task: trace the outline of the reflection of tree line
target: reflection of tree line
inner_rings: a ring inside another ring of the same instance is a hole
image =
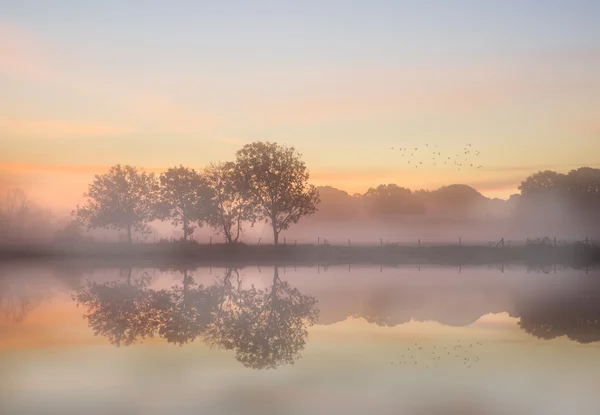
[[[205,286],[196,283],[190,272],[184,270],[182,283],[170,289],[154,290],[150,288],[150,276],[146,273],[135,275],[129,269],[124,280],[101,283],[88,281],[77,289],[74,298],[85,310],[84,315],[95,334],[105,336],[114,346],[130,345],[141,339],[158,336],[173,344],[183,345],[200,339],[210,346],[234,351],[238,360],[248,367],[259,368],[271,368],[295,361],[304,347],[308,327],[317,321],[316,300],[281,280],[275,267],[272,283],[267,290],[244,286],[241,278],[235,269],[229,269],[211,285]],[[581,343],[600,341],[600,281],[591,274],[558,280],[559,276],[546,275],[529,291],[519,284],[505,293],[514,310],[505,310],[484,301],[483,309],[458,316],[459,321],[449,322],[460,309],[435,311],[427,318],[453,325],[471,324],[484,314],[508,311],[511,317],[519,318],[519,326],[527,333],[542,339],[550,339],[562,336]],[[387,290],[373,294],[353,316],[363,318],[373,324],[391,327],[407,323],[424,310],[428,300],[428,292]],[[31,310],[41,303],[43,298],[21,289],[6,276],[0,275],[0,317],[20,323]],[[488,294],[496,299],[501,293],[495,291]]]
[[[201,339],[211,346],[235,351],[236,359],[248,367],[259,369],[276,367],[282,364],[292,364],[299,356],[304,347],[308,327],[316,322],[318,314],[315,298],[302,294],[280,278],[276,266],[270,289],[245,288],[237,271],[230,269],[211,286],[198,285],[189,272],[184,270],[183,284],[168,290],[154,290],[149,288],[149,277],[146,273],[132,278],[130,270],[126,282],[116,281],[105,283],[87,282],[77,290],[74,299],[86,309],[84,316],[96,335],[106,336],[115,346],[134,344],[137,340],[157,335],[171,343],[181,345]]]
[[[565,336],[571,340],[584,344],[600,341],[600,280],[591,274],[580,277],[576,276],[569,280],[553,281],[550,276],[540,285],[535,287],[528,295],[522,286],[509,291],[508,295],[514,306],[513,312],[509,312],[510,317],[519,319],[519,327],[527,333],[540,339],[552,339]],[[361,317],[370,323],[385,327],[394,327],[413,321],[426,321],[414,318],[425,306],[427,302],[426,292],[395,292],[385,291],[371,295],[354,317]],[[486,308],[469,316],[470,321],[458,325],[469,325],[485,314],[509,310],[492,309],[493,304],[486,304]],[[447,316],[437,318],[446,320],[445,325],[449,325],[448,321],[455,310],[446,310]],[[490,298],[501,294],[489,292]]]

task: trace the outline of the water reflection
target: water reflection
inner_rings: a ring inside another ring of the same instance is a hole
[[[227,269],[223,278],[206,287],[195,282],[191,271],[183,270],[183,283],[169,289],[153,290],[149,288],[150,277],[147,273],[134,277],[130,268],[125,282],[115,281],[100,283],[87,281],[72,297],[87,310],[84,315],[96,335],[106,336],[114,346],[134,344],[137,340],[158,335],[171,343],[182,345],[200,338],[212,346],[235,351],[236,359],[247,367],[257,369],[271,369],[283,364],[293,364],[306,344],[307,328],[316,323],[318,314],[315,298],[304,294],[279,277],[279,268],[275,267],[271,286],[267,289],[258,289],[253,286],[245,287],[236,269]]]
[[[361,273],[355,278],[324,278],[325,273],[302,271],[297,278],[282,278],[283,270],[274,266],[272,277],[264,288],[258,288],[241,277],[239,269],[230,268],[206,281],[206,275],[195,278],[203,272],[183,267],[177,270],[178,280],[172,287],[155,288],[151,271],[135,271],[131,268],[121,269],[121,278],[102,281],[92,276],[82,283],[77,282],[84,275],[90,276],[90,270],[84,267],[68,266],[68,273],[51,269],[69,290],[76,286],[72,297],[83,310],[83,317],[95,335],[102,336],[115,346],[129,346],[148,338],[158,337],[171,344],[181,346],[198,341],[215,348],[233,351],[236,359],[248,368],[269,369],[292,363],[299,358],[306,345],[308,328],[317,323],[330,324],[347,317],[361,318],[372,324],[385,327],[394,327],[414,321],[436,321],[448,326],[460,327],[470,325],[486,314],[508,312],[509,316],[520,319],[518,324],[522,331],[540,339],[552,339],[564,336],[572,341],[584,344],[600,341],[600,280],[597,272],[563,275],[545,271],[521,273],[514,277],[502,272],[480,278],[466,276],[464,272],[458,277],[436,279],[426,272],[404,278],[386,276],[379,273]],[[45,279],[34,280],[4,272],[0,274],[0,311],[3,318],[14,323],[23,322],[29,313],[53,295],[41,282]]]
[[[516,293],[516,314],[520,319],[518,325],[527,333],[540,339],[552,339],[563,336],[573,341],[584,344],[600,341],[600,280],[597,276],[586,278],[573,278],[570,284],[557,284],[556,281],[548,280],[546,285],[539,287],[539,291],[543,294],[536,297],[522,293]]]

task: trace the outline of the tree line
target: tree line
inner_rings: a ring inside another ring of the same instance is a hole
[[[109,228],[127,231],[128,242],[132,243],[132,230],[142,235],[150,233],[149,223],[156,220],[167,221],[183,230],[183,239],[187,241],[197,227],[210,226],[223,235],[226,243],[233,244],[238,242],[245,226],[252,226],[259,220],[271,225],[275,245],[279,240],[279,234],[301,218],[315,213],[320,199],[318,190],[308,182],[309,172],[299,153],[293,148],[269,142],[255,142],[246,145],[236,152],[236,159],[232,162],[212,163],[201,171],[182,166],[170,168],[158,177],[132,166],[115,165],[105,174],[96,176],[85,195],[86,203],[77,207],[73,214],[78,223],[89,228]]]
[[[505,218],[528,225],[539,224],[544,230],[550,224],[578,222],[592,233],[600,231],[600,169],[582,167],[563,174],[549,170],[539,171],[527,177],[520,183],[519,192],[507,200],[487,198],[474,188],[463,184],[452,184],[433,190],[412,190],[393,183],[372,187],[362,194],[353,194],[328,186],[315,187],[309,184],[309,172],[300,155],[294,148],[267,142],[254,142],[239,150],[234,161],[211,163],[206,167],[198,170],[182,166],[172,167],[158,176],[128,165],[115,165],[105,174],[96,176],[85,194],[86,202],[72,211],[75,221],[50,233],[51,214],[40,205],[34,204],[21,189],[12,189],[0,196],[0,237],[7,240],[11,236],[38,238],[44,231],[58,240],[80,240],[79,227],[124,230],[128,241],[133,242],[132,233],[149,235],[153,221],[167,221],[182,230],[184,240],[189,239],[199,227],[209,227],[220,233],[227,244],[234,244],[241,241],[244,230],[260,221],[271,225],[275,244],[279,242],[280,233],[303,218],[303,223],[307,226],[338,222],[380,221],[386,224],[405,220],[414,224],[466,223],[478,219],[490,222],[494,219]]]

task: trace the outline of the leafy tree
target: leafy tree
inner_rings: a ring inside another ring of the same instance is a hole
[[[256,142],[246,145],[236,153],[236,178],[242,190],[257,208],[258,218],[270,222],[273,230],[274,244],[278,244],[278,238],[281,231],[289,228],[290,224],[298,222],[301,217],[315,213],[317,209],[316,206],[320,201],[319,193],[313,185],[308,185],[309,173],[304,162],[294,148],[282,146],[269,142]]]
[[[353,196],[342,190],[329,186],[319,186],[317,189],[319,193],[320,200],[318,212],[311,219],[317,221],[336,222],[357,219],[361,214],[361,196]]]
[[[565,182],[565,175],[563,174],[548,170],[544,171],[540,171],[529,176],[524,180],[521,183],[518,188],[523,196],[529,196],[547,191],[559,191]]]
[[[387,185],[381,185],[376,188],[370,188],[363,196],[363,200],[369,213],[375,217],[382,218],[401,215],[423,213],[424,209],[423,205],[419,204],[409,189],[397,186],[396,184],[389,184]]]
[[[196,228],[194,224],[201,226],[203,222],[207,220],[211,209],[211,199],[212,193],[202,175],[195,170],[181,166],[170,168],[165,172],[160,175],[159,210],[159,216],[163,219],[170,219],[173,226],[177,226],[182,225],[183,231],[183,239],[187,240],[193,233]]]
[[[89,230],[94,228],[127,229],[128,242],[132,243],[132,230],[147,235],[150,231],[148,224],[157,217],[157,207],[159,188],[157,181],[153,173],[148,174],[131,166],[114,165],[110,168],[109,172],[103,175],[96,175],[94,181],[89,185],[88,192],[83,195],[87,198],[86,205],[77,207],[73,214],[80,223],[85,224]]]
[[[226,243],[232,244],[237,243],[243,231],[243,226],[244,222],[249,222],[252,226],[256,219],[253,202],[245,197],[239,182],[235,180],[235,174],[234,163],[228,162],[224,163],[212,164],[207,167],[204,174],[209,186],[212,190],[213,199],[212,204],[213,208],[210,213],[208,221],[211,226],[224,234]]]

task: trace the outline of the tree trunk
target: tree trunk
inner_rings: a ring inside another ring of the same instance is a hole
[[[183,221],[183,240],[186,241],[187,241],[188,237],[188,222],[186,218],[184,216]]]
[[[131,244],[133,243],[132,240],[131,225],[127,225],[128,239],[129,243]]]
[[[274,245],[278,245],[279,231],[278,233],[277,228],[275,224],[273,224],[273,229]]]

